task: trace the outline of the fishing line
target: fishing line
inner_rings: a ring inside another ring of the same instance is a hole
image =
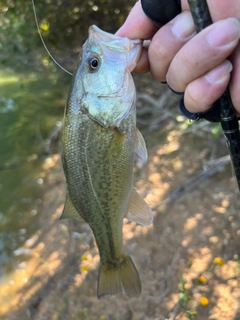
[[[51,54],[46,45],[41,34],[41,33],[38,22],[36,13],[34,0],[32,0],[32,3],[34,15],[37,28],[39,35],[45,49],[50,57],[58,67],[59,67],[64,71],[70,75],[72,76],[73,74],[60,65],[54,58]]]

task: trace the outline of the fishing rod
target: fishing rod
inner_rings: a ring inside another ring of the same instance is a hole
[[[221,126],[225,137],[227,146],[229,151],[232,162],[238,185],[240,191],[240,137],[238,120],[232,103],[230,94],[229,87],[227,87],[222,96],[216,102],[219,107],[220,113]],[[206,0],[188,0],[189,5],[197,32],[199,32],[213,23]]]

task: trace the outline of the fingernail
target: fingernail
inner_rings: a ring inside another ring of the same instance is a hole
[[[186,11],[178,16],[173,23],[172,27],[172,31],[173,33],[178,39],[185,40],[191,37],[191,36],[195,34],[195,29],[191,14],[189,14],[191,13]]]
[[[214,27],[209,34],[208,33],[207,39],[210,45],[214,47],[222,47],[227,45],[234,41],[238,40],[240,35],[240,25],[237,19],[233,18],[230,18],[220,22],[216,25]]]
[[[207,81],[213,84],[219,83],[225,80],[226,75],[228,75],[232,70],[232,65],[230,61],[226,60],[221,65],[217,67],[213,70],[212,70],[204,76],[207,80]]]

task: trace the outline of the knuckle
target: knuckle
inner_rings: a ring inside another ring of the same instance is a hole
[[[166,77],[166,74],[170,63],[169,58],[169,53],[165,47],[153,42],[150,46],[149,49],[149,56],[150,70],[153,77],[155,79],[159,81],[165,81]]]
[[[169,50],[163,45],[158,45],[160,44],[156,41],[153,41],[150,46],[149,49],[149,51],[152,57],[155,61],[159,61],[159,63],[167,63],[165,62],[169,60]]]
[[[181,56],[181,61],[179,61],[180,65],[186,70],[184,71],[191,74],[193,71],[194,70],[198,70],[199,68],[199,63],[200,63],[198,58],[195,54],[191,54],[189,51],[183,50],[182,49]]]

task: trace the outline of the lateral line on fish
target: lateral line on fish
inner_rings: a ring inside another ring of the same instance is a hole
[[[41,34],[36,13],[34,0],[32,0],[32,3],[34,15],[37,28],[38,32],[39,35],[43,45],[48,54],[55,64],[59,67],[64,71],[70,75],[72,76],[73,74],[60,65],[55,59],[50,52],[47,47],[45,43]]]
[[[90,185],[92,189],[94,196],[99,206],[102,216],[102,218],[105,224],[107,224],[107,231],[108,230],[109,230],[111,226],[109,225],[111,224],[107,223],[109,221],[106,219],[104,219],[104,213],[102,207],[100,203],[97,195],[94,188],[92,181],[92,179],[88,164],[87,149],[89,137],[89,133],[88,131],[86,138],[86,147],[83,149],[85,150],[84,154],[86,163],[87,171],[89,177]],[[112,256],[116,256],[114,254],[114,244],[113,239],[111,233],[110,234],[108,231],[107,236],[109,240],[109,245],[111,252]]]

